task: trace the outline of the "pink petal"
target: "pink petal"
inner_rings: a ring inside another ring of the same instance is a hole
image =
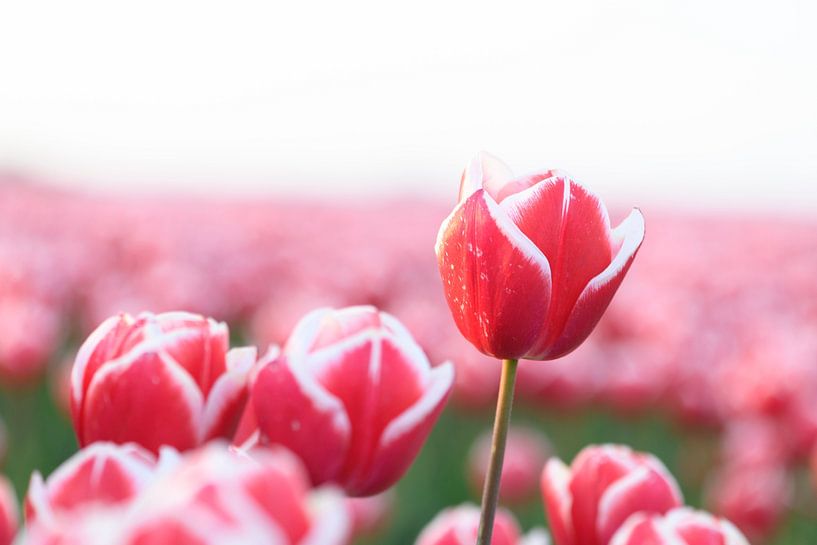
[[[612,299],[628,270],[643,240],[645,231],[644,220],[639,210],[635,209],[614,231],[613,235],[614,245],[621,245],[610,265],[591,280],[584,288],[574,306],[560,336],[550,349],[548,357],[559,357],[573,350],[590,334]]]
[[[523,191],[508,197],[500,203],[512,220],[546,257],[551,267],[552,289],[551,302],[545,327],[529,355],[533,359],[552,359],[551,345],[559,337],[578,298],[589,281],[600,273],[611,263],[612,257],[610,224],[606,209],[597,196],[562,173],[556,176],[546,179]]]
[[[188,374],[165,355],[135,349],[126,356],[108,364],[96,374],[88,389],[83,410],[83,433],[79,438],[81,445],[103,440],[119,443],[134,442],[156,453],[161,445],[170,445],[182,451],[197,446],[200,440],[200,421],[203,409],[202,395]]]
[[[555,545],[574,545],[575,541],[571,510],[573,500],[569,488],[570,470],[559,458],[551,458],[546,464],[541,477],[541,487],[549,523],[549,527],[553,537]]]
[[[331,480],[339,471],[347,456],[351,433],[349,419],[341,402],[321,385],[304,369],[297,368],[298,363],[289,363],[285,355],[264,365],[256,377],[251,396],[256,419],[262,436],[262,443],[280,444],[288,448],[302,459],[315,485]]]
[[[483,353],[500,358],[520,358],[528,352],[539,336],[548,310],[551,289],[550,269],[547,259],[535,246],[510,220],[502,210],[485,191],[480,190],[459,205],[443,223],[439,232],[436,250],[446,298],[460,332]]]
[[[480,189],[484,189],[499,203],[498,196],[504,186],[513,178],[513,174],[509,167],[498,158],[487,152],[479,152],[471,161],[462,174],[458,199],[460,203]]]
[[[227,370],[215,381],[206,401],[203,420],[203,436],[206,440],[217,437],[229,438],[235,430],[245,405],[248,393],[247,384],[247,378],[256,360],[257,350],[253,347],[232,349],[226,356],[226,364]]]

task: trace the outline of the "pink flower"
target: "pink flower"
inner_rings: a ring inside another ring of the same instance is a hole
[[[508,432],[505,455],[500,484],[500,501],[506,504],[522,503],[534,497],[537,491],[537,479],[552,450],[550,444],[541,432],[534,429],[513,426]],[[474,489],[481,493],[490,457],[492,436],[489,429],[477,439],[471,448],[468,459],[468,471],[470,480]]]
[[[460,332],[484,354],[499,358],[555,359],[575,349],[592,331],[623,279],[644,237],[644,219],[636,208],[617,229],[611,229],[606,208],[596,195],[561,171],[547,171],[515,178],[506,165],[490,155],[479,154],[462,175],[458,205],[440,227],[435,249],[448,303]]]
[[[87,445],[95,441],[134,442],[156,453],[163,444],[182,450],[192,448],[211,438],[232,436],[246,398],[246,377],[255,360],[255,349],[235,349],[228,352],[228,331],[226,325],[201,316],[182,312],[156,314],[144,313],[135,318],[127,314],[109,318],[92,333],[80,348],[71,374],[71,409],[75,429],[80,445]]]
[[[329,482],[340,484],[350,495],[370,495],[385,490],[403,475],[420,449],[443,407],[453,384],[453,366],[448,362],[432,369],[427,358],[408,332],[395,318],[372,307],[350,307],[342,310],[319,309],[309,314],[298,323],[280,357],[272,353],[263,358],[251,387],[250,402],[236,438],[236,443],[281,444],[296,453],[304,462],[314,485]]]
[[[4,477],[0,475],[0,545],[11,545],[17,532],[19,519],[16,496],[10,482]]]
[[[607,545],[614,532],[631,514],[642,511],[661,514],[682,504],[681,493],[675,480],[661,462],[650,454],[635,452],[625,446],[613,445],[588,446],[578,454],[569,468],[557,458],[551,458],[546,465],[541,478],[543,496],[553,538],[556,545]]]
[[[720,519],[701,511],[695,511],[687,507],[681,507],[672,510],[663,516],[646,513],[635,514],[628,519],[612,538],[611,545],[750,545],[746,539],[735,526],[725,519]]]
[[[213,443],[202,449],[180,457],[164,450],[154,481],[135,497],[115,503],[89,503],[50,523],[39,518],[30,524],[22,545],[235,545],[345,545],[349,538],[350,521],[340,493],[330,490],[312,491],[299,461],[289,453],[279,450],[257,451],[252,459],[240,453],[230,452],[224,444]]]
[[[472,545],[476,540],[480,519],[480,510],[475,506],[467,504],[443,510],[424,528],[414,545]],[[501,508],[496,513],[492,537],[491,545],[548,545],[548,540],[546,534],[540,530],[535,530],[525,537],[521,537],[519,525],[511,513]]]
[[[25,503],[26,518],[29,524],[41,519],[50,524],[60,517],[91,504],[117,504],[129,501],[134,497],[153,479],[156,460],[153,455],[135,444],[118,445],[110,443],[97,442],[81,450],[65,462],[44,481],[40,473],[36,472],[32,475]]]
[[[345,501],[352,523],[352,532],[354,536],[366,536],[375,534],[385,526],[391,518],[394,509],[395,499],[394,489],[372,496],[364,497],[347,497]]]

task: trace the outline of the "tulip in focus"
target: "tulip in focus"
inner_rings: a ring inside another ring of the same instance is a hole
[[[4,477],[0,475],[0,545],[11,545],[17,532],[19,515],[18,515],[17,500],[10,482]]]
[[[596,195],[561,171],[550,170],[517,177],[497,158],[484,153],[477,156],[466,169],[461,180],[458,205],[440,227],[435,250],[448,304],[460,332],[481,352],[500,359],[550,360],[563,356],[577,347],[592,331],[624,278],[644,238],[644,219],[636,208],[616,229],[611,229],[607,209]]]
[[[724,519],[717,518],[705,512],[693,510],[687,507],[682,507],[671,510],[663,516],[638,513],[628,519],[611,540],[611,545],[750,545],[747,540],[734,525]]]
[[[444,510],[435,517],[423,530],[414,545],[472,545],[477,536],[477,531],[480,520],[480,512],[476,506],[466,504]],[[500,508],[495,515],[491,545],[549,545],[549,541],[546,533],[540,530],[534,530],[528,536],[522,537],[518,523],[509,511]]]
[[[126,314],[109,318],[92,333],[80,348],[71,374],[71,410],[75,430],[81,447],[97,441],[134,442],[156,453],[161,445],[167,445],[182,450],[193,448],[212,438],[232,436],[246,398],[246,378],[255,360],[255,349],[245,348],[228,351],[228,330],[226,325],[198,315],[180,312],[156,314],[143,313],[136,317]]]
[[[624,446],[614,445],[588,446],[580,452],[569,468],[557,458],[551,458],[546,465],[541,478],[542,491],[551,531],[555,545],[608,545],[613,534],[630,515],[639,512],[662,514],[675,507],[682,505],[682,496],[676,481],[661,462],[650,454],[636,452]]]
[[[537,479],[552,450],[550,444],[540,431],[533,429],[513,426],[508,432],[506,449],[500,484],[499,497],[501,502],[508,505],[522,503],[537,495]],[[482,490],[491,452],[491,432],[487,431],[476,440],[469,453],[468,462],[468,472],[473,489]]]
[[[273,352],[262,359],[251,386],[250,401],[235,442],[247,446],[281,444],[297,454],[305,463],[313,484],[337,483],[351,496],[373,495],[384,490],[396,482],[408,468],[430,432],[450,393],[454,377],[452,364],[446,363],[432,368],[427,358],[406,329],[393,317],[372,307],[351,307],[341,310],[319,309],[309,314],[298,323],[279,358]]]
[[[30,524],[40,519],[52,524],[56,519],[92,504],[118,504],[130,501],[150,483],[154,475],[156,461],[153,455],[135,444],[118,445],[99,441],[79,451],[44,480],[39,472],[33,472],[25,504],[26,521]]]

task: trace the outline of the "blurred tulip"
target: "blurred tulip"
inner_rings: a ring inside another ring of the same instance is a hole
[[[637,209],[618,227],[612,231],[606,209],[597,196],[562,172],[548,171],[515,178],[506,165],[488,154],[479,154],[462,175],[458,205],[440,227],[436,247],[439,268],[449,306],[460,332],[483,353],[497,358],[543,360],[558,358],[575,349],[592,331],[621,283],[644,237],[644,219]]]
[[[749,543],[736,527],[726,520],[716,518],[709,514],[701,511],[695,511],[686,507],[672,509],[664,517],[643,513],[633,514],[616,533],[611,541],[611,545],[749,545]]]
[[[500,502],[509,505],[523,503],[536,496],[537,490],[537,480],[545,463],[552,453],[551,445],[542,433],[534,429],[516,426],[509,429],[500,483]],[[471,448],[468,457],[468,475],[474,490],[481,492],[483,487],[492,448],[492,438],[490,430],[479,436]]]
[[[135,318],[127,314],[109,318],[92,333],[79,350],[71,375],[71,404],[74,427],[81,446],[97,441],[134,442],[156,453],[163,444],[182,450],[192,448],[211,438],[232,436],[246,398],[246,377],[255,361],[255,350],[249,348],[235,349],[228,352],[228,331],[226,325],[198,315],[180,312],[158,314],[144,313]]]
[[[17,532],[19,520],[17,501],[15,494],[10,482],[4,477],[0,475],[0,545],[11,545]]]
[[[616,530],[633,513],[641,512],[662,514],[669,510],[682,504],[681,492],[675,480],[662,463],[652,455],[633,451],[625,446],[615,445],[588,446],[578,454],[569,468],[557,458],[551,458],[546,465],[541,478],[543,496],[553,538],[556,545],[607,545]]]
[[[347,497],[345,502],[351,518],[353,536],[370,536],[378,532],[387,525],[394,509],[395,495],[393,489],[376,495],[367,497]]]
[[[476,540],[480,517],[480,510],[475,506],[467,504],[443,510],[423,529],[414,545],[472,545]],[[491,545],[520,545],[520,528],[512,514],[504,509],[499,509],[496,514]]]
[[[769,537],[781,521],[791,504],[793,489],[785,466],[765,463],[753,464],[734,464],[728,462],[710,477],[705,490],[705,503],[715,513],[729,519],[747,536],[754,541],[761,541]]]
[[[45,481],[37,470],[32,475],[25,503],[26,520],[30,524],[41,518],[51,524],[57,518],[92,504],[116,504],[130,501],[152,481],[156,462],[154,455],[134,444],[117,445],[110,443],[99,442],[82,449],[56,469]]]
[[[117,503],[89,503],[69,516],[50,522],[39,518],[29,525],[28,532],[21,540],[22,545],[345,545],[349,538],[350,522],[340,494],[331,490],[311,491],[299,461],[289,453],[280,450],[256,452],[251,459],[239,453],[229,452],[224,444],[214,443],[202,449],[169,461],[157,473],[157,478],[134,499]]]
[[[61,331],[61,320],[58,310],[39,301],[27,299],[6,297],[0,299],[0,339],[0,382],[12,385],[34,381],[41,376],[51,356],[56,350],[60,341]]]
[[[251,399],[236,438],[236,444],[281,444],[296,453],[304,462],[314,484],[337,483],[353,496],[371,495],[383,491],[399,479],[410,465],[432,428],[450,393],[454,377],[452,365],[448,362],[433,368],[410,334],[395,318],[372,307],[350,307],[342,310],[319,309],[309,314],[299,322],[289,339],[282,355],[269,354],[261,360],[251,388]]]

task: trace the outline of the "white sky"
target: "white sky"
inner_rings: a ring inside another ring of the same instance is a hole
[[[180,190],[348,195],[417,193],[454,199],[460,171],[476,150],[491,150],[520,172],[551,166],[567,170],[611,200],[631,203],[678,201],[687,205],[817,209],[817,1],[575,1],[504,2],[447,1],[217,2],[164,0],[123,3],[100,0],[44,3],[28,1],[0,3],[0,166],[45,175],[65,184],[151,191]]]

